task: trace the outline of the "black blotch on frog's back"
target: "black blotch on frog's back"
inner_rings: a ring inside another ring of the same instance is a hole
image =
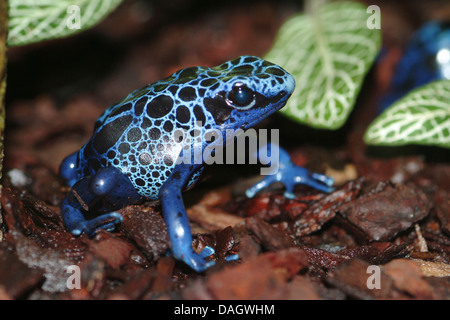
[[[118,118],[107,124],[103,126],[101,130],[94,136],[92,143],[93,148],[100,154],[105,153],[116,144],[125,131],[131,123],[133,119],[132,115],[127,115]]]
[[[159,118],[163,117],[169,113],[172,109],[174,107],[174,103],[173,99],[169,96],[165,95],[159,95],[151,100],[147,105],[147,115],[152,118]]]

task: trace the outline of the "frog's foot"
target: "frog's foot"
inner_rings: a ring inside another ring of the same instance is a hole
[[[250,198],[254,197],[256,193],[274,183],[279,182],[283,183],[286,189],[284,193],[284,197],[291,199],[295,198],[294,192],[295,185],[300,184],[304,184],[324,192],[328,193],[334,190],[333,186],[334,182],[333,178],[317,173],[312,173],[303,167],[297,166],[292,163],[287,163],[280,167],[278,172],[273,175],[269,175],[265,177],[258,183],[246,190],[246,196]]]
[[[200,254],[201,256],[205,258],[215,254],[215,250],[211,247],[210,246],[206,246],[202,251]],[[225,261],[236,261],[240,258],[238,254],[232,254],[225,257]]]
[[[181,259],[193,269],[198,272],[202,272],[216,264],[215,261],[206,261],[205,258],[206,258],[216,253],[215,252],[215,251],[212,247],[206,246],[202,251],[200,254],[198,254],[194,252],[193,253],[188,260],[187,262],[185,258]],[[225,257],[225,261],[236,261],[240,258],[238,254],[233,254]]]
[[[214,253],[214,249],[210,247],[205,247],[200,254],[197,253],[192,249],[179,255],[175,254],[176,257],[181,260],[194,270],[197,272],[202,272],[215,265],[215,261],[208,261],[204,259]]]
[[[291,199],[296,198],[293,192],[296,184],[304,184],[324,192],[330,193],[334,190],[333,186],[334,182],[332,178],[322,174],[310,172],[305,168],[295,165],[291,160],[289,153],[278,145],[270,143],[259,149],[256,155],[263,163],[270,164],[270,168],[275,168],[276,172],[273,172],[273,169],[269,171],[271,174],[266,175],[262,180],[246,190],[246,196],[249,198],[255,197],[256,193],[276,182],[280,182],[284,185],[286,189],[284,193],[284,197]]]
[[[123,219],[122,215],[116,212],[109,213],[104,214],[89,220],[85,220],[77,222],[73,226],[70,230],[71,233],[75,235],[79,235],[84,232],[91,238],[95,236],[97,230],[114,231],[115,225],[121,223]]]

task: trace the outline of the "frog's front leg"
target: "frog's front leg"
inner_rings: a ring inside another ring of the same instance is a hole
[[[266,144],[268,145],[259,149],[256,156],[265,164],[270,164],[270,166],[276,168],[270,174],[265,176],[262,180],[253,186],[246,190],[246,196],[250,198],[254,197],[256,193],[274,183],[279,182],[283,183],[286,189],[284,193],[284,196],[290,199],[295,198],[294,191],[295,185],[300,184],[305,184],[321,191],[329,193],[334,190],[333,186],[334,182],[332,178],[322,174],[311,172],[304,168],[296,165],[292,161],[287,151],[275,144]],[[273,161],[278,161],[276,166]]]
[[[159,192],[159,199],[160,199],[166,225],[169,235],[171,243],[172,252],[175,258],[184,262],[197,272],[201,272],[214,265],[215,261],[206,261],[205,258],[215,252],[212,248],[206,247],[199,255],[194,251],[192,245],[192,236],[190,227],[182,197],[182,191],[193,173],[200,168],[200,165],[190,165],[181,163],[176,165],[168,179],[164,183]]]
[[[129,179],[118,169],[114,167],[100,168],[96,174],[82,178],[78,182],[74,184],[70,192],[63,201],[62,206],[62,214],[64,223],[72,234],[78,235],[84,232],[90,237],[94,236],[97,230],[104,229],[109,231],[113,230],[116,224],[120,223],[123,219],[119,213],[110,211],[117,210],[125,206],[140,201],[141,197],[135,190]],[[92,210],[102,214],[92,219],[88,220],[82,214]]]

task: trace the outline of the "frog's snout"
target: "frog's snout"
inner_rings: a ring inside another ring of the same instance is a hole
[[[289,73],[286,72],[286,77],[285,84],[286,90],[288,97],[292,94],[295,89],[295,80],[293,76]]]

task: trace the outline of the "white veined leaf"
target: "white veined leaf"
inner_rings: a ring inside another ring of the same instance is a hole
[[[123,0],[9,0],[9,23],[8,46],[22,45],[37,42],[44,40],[67,36],[78,32],[88,28],[96,24],[103,18],[120,4]]]
[[[379,50],[381,41],[381,32],[377,29],[368,29],[367,21],[371,15],[367,13],[367,7],[359,3],[351,2],[332,2],[320,7],[314,14],[299,14],[289,19],[281,28],[271,50],[266,54],[265,59],[281,66],[293,75],[296,81],[296,88],[286,106],[280,111],[285,115],[297,121],[317,128],[336,129],[344,124],[353,107],[365,76],[373,62]]]
[[[372,122],[365,134],[364,139],[367,144],[392,146],[409,144],[432,145],[448,148],[450,148],[450,80],[443,80],[433,82],[418,88],[412,91],[389,107]]]

